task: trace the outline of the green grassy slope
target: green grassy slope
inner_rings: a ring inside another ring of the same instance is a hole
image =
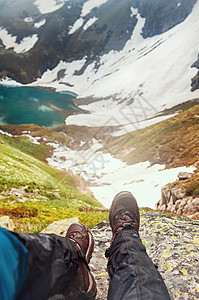
[[[199,144],[199,105],[196,105],[188,109],[167,120],[137,131],[129,133],[119,137],[113,137],[108,140],[107,148],[118,157],[122,158],[126,163],[133,164],[142,161],[148,160],[154,163],[161,163],[165,164],[169,167],[183,166],[184,165],[188,166],[198,162]]]
[[[103,207],[98,201],[81,192],[75,188],[77,184],[76,179],[62,172],[52,168],[45,163],[28,154],[21,151],[17,148],[29,149],[33,152],[39,154],[44,150],[44,145],[35,145],[26,140],[22,148],[22,143],[24,143],[24,138],[18,140],[0,135],[0,215],[8,215],[13,218],[18,231],[38,232],[55,220],[59,220],[69,217],[78,216],[81,222],[85,223],[90,227],[94,225],[104,217],[104,213],[93,213],[79,212],[79,207]]]

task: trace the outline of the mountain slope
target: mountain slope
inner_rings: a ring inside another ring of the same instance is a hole
[[[78,181],[66,173],[54,169],[30,155],[28,155],[17,149],[17,144],[20,149],[20,138],[17,143],[13,142],[14,147],[11,146],[12,143],[5,136],[0,134],[0,215],[10,215],[14,220],[16,229],[21,231],[38,232],[54,221],[75,216],[79,217],[80,221],[86,223],[89,227],[103,219],[105,217],[103,213],[97,212],[92,214],[78,211],[80,207],[94,208],[103,206],[98,201],[92,198],[76,189]],[[37,151],[42,150],[42,146],[37,144]]]
[[[94,60],[97,64],[96,56],[105,54],[112,50],[121,50],[130,38],[134,30],[138,20],[133,12],[133,8],[138,8],[140,14],[145,20],[145,24],[143,28],[143,37],[146,38],[160,34],[175,26],[181,22],[189,15],[196,0],[167,1],[167,2],[147,0],[143,1],[133,0],[92,0],[61,1],[53,0],[50,2],[43,0],[18,0],[14,2],[11,0],[5,0],[0,2],[0,26],[1,54],[3,57],[0,67],[1,76],[7,75],[21,82],[29,82],[36,79],[39,76],[48,68],[52,69],[61,60],[68,62],[81,59],[86,55],[87,57],[87,63]]]
[[[10,145],[17,146],[27,153],[31,153],[25,143],[20,141],[24,139],[24,130],[26,126],[29,133],[25,139],[36,140],[39,145],[33,145],[33,152],[41,153],[40,158],[47,158],[48,163],[52,166],[58,169],[72,172],[77,175],[83,177],[88,183],[88,187],[95,197],[106,207],[110,207],[111,200],[117,192],[124,190],[128,190],[132,192],[138,200],[139,206],[145,206],[153,208],[161,196],[161,187],[166,184],[176,180],[179,172],[194,172],[189,182],[186,181],[188,190],[194,193],[198,190],[198,157],[199,147],[198,126],[199,122],[198,115],[198,99],[173,108],[172,112],[178,111],[174,117],[159,123],[118,137],[110,136],[116,129],[111,127],[94,128],[63,125],[55,128],[46,128],[32,125],[10,126],[1,126],[0,129],[18,136]],[[48,146],[50,142],[51,152],[49,152]],[[150,125],[154,120],[148,120]],[[180,110],[184,110],[183,112],[179,113]],[[36,146],[39,147],[37,151]]]
[[[24,83],[35,81],[31,86],[49,86],[57,89],[74,92],[85,101],[76,103],[83,103],[82,108],[91,111],[91,115],[70,116],[67,120],[67,124],[101,126],[105,124],[112,125],[122,125],[142,120],[155,115],[163,109],[197,97],[198,81],[197,67],[198,47],[197,38],[199,30],[198,14],[199,10],[199,1],[193,0],[169,0],[165,1],[139,0],[90,0],[62,1],[53,0],[49,3],[45,0],[19,0],[14,2],[10,0],[1,1],[0,20],[0,76],[4,78],[7,76]]]
[[[111,125],[122,125],[131,123],[135,123],[155,115],[162,110],[196,97],[198,96],[197,88],[197,84],[195,84],[194,92],[191,92],[191,81],[197,72],[192,66],[198,55],[198,48],[196,36],[198,35],[199,29],[198,13],[199,9],[199,1],[194,6],[192,13],[181,23],[160,35],[157,35],[143,39],[142,32],[145,27],[146,19],[141,16],[139,10],[132,8],[131,12],[132,18],[136,17],[137,21],[131,37],[125,44],[122,50],[113,50],[99,57],[97,61],[93,62],[88,65],[88,57],[68,63],[61,61],[53,71],[48,71],[37,81],[35,85],[54,86],[58,90],[67,89],[77,93],[79,97],[85,99],[81,108],[88,110],[93,114],[85,115],[71,116],[67,118],[67,124],[76,124],[80,125],[101,126],[106,124]],[[76,102],[78,105],[78,98]]]
[[[130,164],[139,163],[137,162],[148,160],[153,164],[162,163],[167,165],[168,168],[186,165],[187,166],[193,165],[198,166],[199,140],[199,100],[196,100],[185,104],[175,108],[179,113],[169,119],[136,131],[128,133],[118,137],[112,137],[107,140],[105,147],[110,152]]]

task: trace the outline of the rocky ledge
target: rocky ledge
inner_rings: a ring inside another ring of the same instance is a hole
[[[145,213],[141,213],[141,220],[140,235],[150,257],[157,266],[168,288],[171,298],[180,300],[189,299],[199,299],[199,221],[192,220],[185,217],[175,216],[171,215],[167,216],[162,213],[156,212],[147,212]],[[108,220],[99,224],[92,230],[95,240],[95,250],[90,265],[97,283],[98,291],[97,300],[103,300],[107,299],[107,293],[109,281],[106,270],[106,259],[104,256],[105,249],[109,246],[111,237],[111,231]]]
[[[192,300],[199,299],[199,221],[194,220],[184,217],[172,215],[168,215],[158,212],[145,212],[141,214],[141,220],[140,235],[150,257],[157,266],[168,288],[172,300],[183,300],[187,299]],[[98,292],[96,299],[99,300],[103,300],[107,299],[107,293],[109,284],[109,280],[106,268],[107,261],[104,255],[105,250],[110,244],[111,237],[112,235],[108,220],[106,220],[92,229],[95,241],[95,246],[93,256],[90,263],[90,267],[97,283]],[[54,300],[64,300],[63,296],[60,295],[50,298]]]
[[[161,200],[158,201],[156,205],[156,209],[164,212],[168,212],[183,215],[188,216],[194,219],[199,219],[199,197],[191,195],[187,195],[186,189],[182,186],[184,185],[179,185],[179,181],[175,181],[177,182],[170,183],[161,188]],[[191,174],[182,172],[178,174],[179,180],[184,181],[191,178]]]

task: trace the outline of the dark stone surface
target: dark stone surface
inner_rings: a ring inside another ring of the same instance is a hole
[[[191,84],[192,88],[191,91],[195,91],[195,90],[199,89],[199,70],[198,72],[193,78]],[[194,62],[192,66],[193,67],[199,69],[199,54],[198,57],[197,61]]]
[[[148,255],[157,266],[166,284],[172,300],[180,300],[185,299],[194,300],[199,298],[199,279],[198,275],[199,265],[199,221],[192,220],[187,218],[173,215],[164,215],[163,213],[155,212],[146,212],[142,211],[141,214],[140,235],[143,243],[146,247]],[[106,248],[109,247],[112,235],[111,229],[109,225],[109,221],[105,220],[93,228],[92,231],[94,237],[95,243],[93,255],[90,264],[91,271],[96,280],[98,292],[97,295],[96,300],[106,300],[109,284],[109,277],[106,268],[107,264],[107,260],[104,255]],[[49,300],[62,300],[65,298],[61,295],[54,296]]]

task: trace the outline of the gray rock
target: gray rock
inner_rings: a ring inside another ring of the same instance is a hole
[[[186,195],[185,190],[181,187],[178,186],[177,182],[173,182],[175,183],[168,184],[161,189],[161,199],[157,202],[156,207],[157,210],[160,210],[166,212],[181,214],[186,216],[187,215],[191,215],[198,212],[199,210],[199,198],[195,198],[192,196],[186,197]],[[178,174],[181,174],[184,179],[189,175],[192,175],[186,172],[182,172]]]
[[[140,235],[150,257],[157,266],[168,288],[172,300],[189,299],[193,300],[198,299],[199,295],[198,290],[199,246],[199,222],[184,217],[174,216],[165,216],[164,214],[156,212],[148,212],[141,215]],[[104,252],[109,245],[112,235],[108,220],[106,220],[92,229],[95,241],[95,248],[90,265],[93,274],[97,283],[98,292],[96,300],[103,300],[107,299],[107,294],[109,283],[109,279],[106,268],[107,264],[107,260],[104,256]]]
[[[194,300],[199,298],[198,274],[199,264],[199,222],[185,217],[173,216],[167,216],[162,213],[156,212],[148,212],[146,213],[141,213],[140,235],[143,243],[146,247],[148,255],[157,266],[166,284],[172,300],[176,300],[185,299]],[[109,277],[107,271],[107,260],[104,255],[106,248],[109,247],[112,235],[108,220],[106,220],[96,226],[92,229],[95,242],[93,256],[89,264],[93,275],[96,281],[98,291],[96,300],[106,300],[109,284]],[[51,299],[54,300],[61,300],[65,298],[61,295],[57,295]]]

